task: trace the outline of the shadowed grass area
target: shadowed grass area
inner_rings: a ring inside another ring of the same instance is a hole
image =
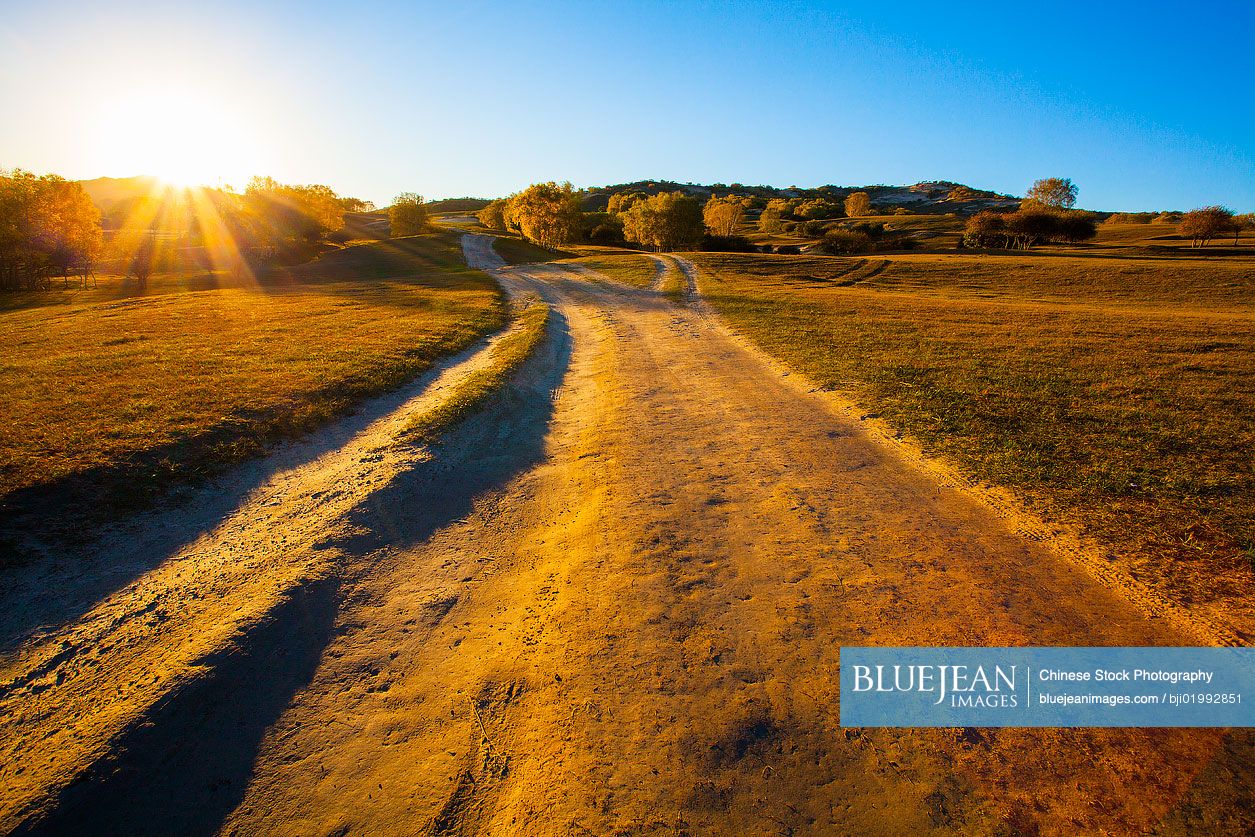
[[[549,250],[518,237],[499,234],[494,234],[494,247],[500,256],[509,264],[523,264],[545,262],[568,257],[572,254],[559,250]]]
[[[549,312],[548,306],[538,301],[529,305],[519,313],[520,327],[500,340],[493,350],[490,365],[471,374],[457,385],[451,395],[436,408],[417,417],[406,428],[407,434],[417,441],[428,441],[441,431],[469,415],[492,393],[506,383],[508,379],[527,359],[539,344],[544,335]]]
[[[0,313],[0,385],[7,394],[0,419],[0,502],[7,517],[35,530],[56,517],[101,519],[142,504],[175,481],[202,475],[256,454],[277,439],[300,434],[350,410],[359,400],[391,390],[427,370],[437,358],[462,350],[504,323],[506,309],[500,290],[488,276],[464,267],[457,236],[438,233],[348,247],[259,284],[218,288],[218,278],[161,277],[144,296],[128,296],[116,282],[50,305],[32,305]]]
[[[953,461],[977,479],[1012,487],[1041,512],[1076,524],[1112,546],[1111,561],[1188,605],[1213,608],[1250,635],[1249,604],[1255,543],[1255,477],[1250,453],[1255,443],[1255,311],[1251,262],[1229,264],[1042,258],[909,257],[880,260],[692,254],[705,273],[703,293],[736,329],[825,388],[842,392]]]

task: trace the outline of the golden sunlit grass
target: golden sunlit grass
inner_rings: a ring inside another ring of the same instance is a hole
[[[602,254],[581,258],[576,262],[615,280],[638,287],[647,288],[653,284],[657,275],[658,269],[655,261],[644,255],[631,253],[627,254]]]
[[[911,256],[886,260],[693,254],[706,273],[704,293],[735,328],[824,387],[842,392],[953,461],[978,479],[1012,487],[1043,513],[1073,522],[1113,545],[1112,558],[1129,573],[1190,605],[1213,608],[1222,615],[1249,596],[1255,547],[1252,455],[1255,445],[1255,296],[1255,263],[1018,257]]]
[[[392,389],[429,368],[436,358],[463,349],[504,322],[505,308],[499,289],[489,277],[464,267],[457,238],[445,233],[348,247],[263,285],[229,286],[230,277],[167,276],[154,279],[146,295],[129,297],[117,278],[106,278],[99,290],[9,296],[0,317],[0,386],[6,394],[0,426],[0,494],[8,515],[31,512],[42,517],[73,508],[101,515],[140,503],[173,480],[198,475],[254,454],[276,438],[303,432],[349,409],[357,400]]]

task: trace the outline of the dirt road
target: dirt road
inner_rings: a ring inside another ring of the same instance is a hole
[[[1214,730],[842,730],[838,725],[837,664],[840,645],[1194,644],[1079,568],[1017,533],[989,509],[908,462],[737,341],[704,311],[557,264],[504,268],[485,238],[467,236],[468,262],[495,271],[512,290],[537,292],[553,305],[550,340],[509,389],[429,451],[399,442],[395,423],[440,395],[422,382],[304,454],[216,497],[223,522],[184,546],[187,527],[166,519],[176,538],[143,540],[161,521],[137,522],[134,575],[111,592],[47,567],[38,584],[65,583],[40,610],[0,622],[8,648],[0,697],[5,826],[44,832],[292,834],[862,833],[1235,832],[1251,816],[1251,736]],[[464,374],[482,352],[446,373]],[[9,607],[30,587],[4,593]]]

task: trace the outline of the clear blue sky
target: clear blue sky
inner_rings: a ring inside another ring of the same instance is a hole
[[[385,204],[397,191],[418,191],[429,197],[506,194],[536,180],[559,179],[589,186],[642,179],[787,185],[903,183],[942,178],[1019,194],[1037,177],[1068,176],[1079,184],[1083,206],[1114,210],[1185,208],[1220,202],[1240,211],[1255,210],[1254,2],[914,3],[579,3],[179,2],[0,2],[0,164],[81,177],[135,174],[146,164],[179,168],[151,138],[128,155],[119,136],[152,137],[178,148],[187,172],[215,166],[234,184],[256,170],[293,182],[317,182]],[[173,91],[188,91],[178,108],[151,105]]]

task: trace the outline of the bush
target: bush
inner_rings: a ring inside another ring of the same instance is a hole
[[[872,248],[872,239],[867,233],[860,230],[838,228],[830,231],[825,235],[820,246],[822,252],[832,255],[849,255],[869,252]]]
[[[625,243],[622,225],[607,222],[595,226],[588,234],[588,239],[592,243],[610,246],[620,246]]]
[[[728,252],[749,253],[757,251],[757,247],[744,236],[722,236],[706,234],[701,238],[701,249],[705,251],[718,252]]]
[[[776,253],[782,255],[800,255],[802,249],[797,245],[780,245],[776,247]]]

